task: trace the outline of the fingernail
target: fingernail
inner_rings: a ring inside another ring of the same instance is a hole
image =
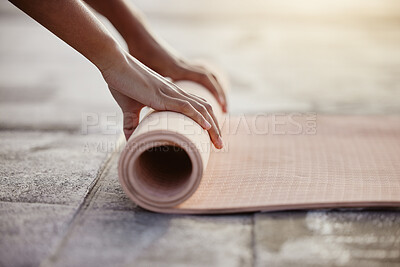
[[[206,130],[210,129],[212,127],[210,123],[207,121],[205,121],[204,125]]]
[[[218,148],[221,148],[219,149],[223,148],[224,144],[222,139],[221,136],[218,136],[217,142]]]

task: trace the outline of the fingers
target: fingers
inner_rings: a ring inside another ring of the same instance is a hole
[[[215,116],[212,111],[211,106],[206,103],[207,107],[192,97],[181,94],[177,91],[171,93],[171,95],[167,96],[167,109],[175,111],[181,113],[191,118],[204,128],[209,133],[211,140],[216,148],[220,149],[223,147],[223,143]],[[210,108],[210,113],[207,108]]]
[[[190,101],[192,106],[199,111],[202,115],[207,120],[212,122],[212,126],[208,131],[209,134],[212,141],[218,149],[223,147],[223,142],[221,136],[220,131],[218,127],[218,123],[214,115],[210,115],[210,113],[204,105],[198,102],[192,100],[188,100]]]
[[[198,70],[194,71],[189,75],[191,80],[197,82],[205,87],[214,95],[225,113],[227,110],[227,105],[226,96],[222,87],[213,74],[204,69],[199,68]]]
[[[138,114],[131,112],[124,112],[123,115],[123,129],[126,140],[128,140],[138,125],[139,123],[139,114]]]
[[[205,107],[208,113],[212,118],[218,130],[220,136],[222,136],[218,121],[214,113],[213,108],[207,101],[206,99],[200,97],[193,94],[189,93],[189,96],[193,98],[203,106]]]
[[[205,108],[207,113],[206,118],[211,117],[214,124],[217,129],[220,136],[222,136],[221,133],[220,128],[212,107],[207,101],[207,100],[201,97],[191,93],[188,93],[181,89],[177,86],[175,84],[171,83],[176,89],[179,93],[187,97],[186,101],[187,100],[189,99],[191,101],[197,102],[201,105],[195,104],[195,105],[191,102],[190,102],[193,106],[198,107],[201,109]],[[204,115],[202,111],[203,117]]]

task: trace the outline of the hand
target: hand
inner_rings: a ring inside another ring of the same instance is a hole
[[[142,64],[127,53],[123,52],[123,56],[113,65],[102,71],[103,76],[108,85],[113,96],[121,108],[124,115],[124,133],[127,140],[139,123],[139,113],[144,106],[148,106],[156,110],[168,110],[181,113],[191,118],[208,131],[211,139],[215,147],[219,149],[223,147],[223,143],[220,134],[220,130],[211,106],[203,99],[191,94],[187,93],[174,84]]]
[[[143,41],[151,38],[140,38],[145,45],[137,50],[138,42],[128,42],[129,50],[132,55],[139,60],[164,77],[170,77],[173,81],[188,80],[201,84],[213,94],[222,108],[223,112],[227,112],[227,104],[225,92],[217,76],[205,67],[199,64],[194,64],[177,56],[176,54],[169,51],[158,43],[152,40],[145,42]]]
[[[169,77],[174,81],[184,80],[188,80],[196,82],[202,85],[210,91],[215,97],[221,106],[224,112],[228,111],[227,110],[227,105],[226,96],[221,84],[218,80],[216,75],[202,65],[192,64],[187,61],[180,59],[174,61],[172,68],[171,65],[163,71],[159,73],[163,75]]]

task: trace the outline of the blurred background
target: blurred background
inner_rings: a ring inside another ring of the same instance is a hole
[[[315,0],[300,1],[292,0],[252,0],[248,1],[230,0],[185,0],[135,0],[135,4],[144,12],[152,29],[185,57],[207,59],[215,63],[225,71],[232,83],[229,98],[231,113],[245,113],[283,111],[315,111],[319,113],[350,114],[383,114],[400,112],[400,0]],[[0,129],[26,129],[79,131],[83,112],[114,112],[119,109],[111,97],[99,73],[91,63],[5,0],[0,5]],[[112,29],[109,23],[102,19],[106,26]],[[116,32],[112,30],[115,35],[123,42]]]
[[[399,228],[400,217],[397,211],[309,211],[262,213],[225,216],[178,216],[153,214],[140,209],[123,193],[117,178],[116,136],[104,134],[101,127],[91,129],[99,134],[81,135],[83,114],[99,114],[101,119],[120,112],[99,72],[90,62],[7,1],[0,2],[0,266],[38,266],[42,263],[53,262],[55,266],[108,266],[136,264],[148,266],[153,263],[198,266],[254,266],[287,265],[308,266],[317,264],[327,266],[398,266],[400,249]],[[208,59],[224,70],[231,83],[229,98],[231,113],[243,113],[308,111],[331,114],[400,114],[400,0],[154,0],[134,0],[135,4],[143,11],[152,29],[185,57]],[[106,20],[101,20],[121,40]]]

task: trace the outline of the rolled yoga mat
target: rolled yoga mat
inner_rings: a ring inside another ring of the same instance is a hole
[[[261,114],[249,116],[224,116],[212,95],[203,87],[193,82],[183,81],[176,84],[186,91],[207,99],[212,104],[221,126],[225,147],[219,151],[213,148],[208,133],[192,120],[181,114],[167,111],[157,112],[151,111],[142,118],[139,125],[128,141],[120,157],[119,166],[119,180],[126,194],[141,207],[155,212],[172,213],[201,214],[319,208],[352,207],[400,207],[400,116],[324,116],[313,114]]]

